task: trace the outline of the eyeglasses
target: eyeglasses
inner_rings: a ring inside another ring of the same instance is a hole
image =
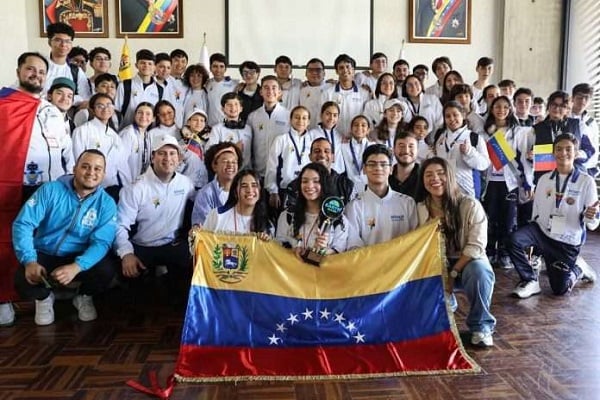
[[[50,41],[56,44],[61,44],[72,45],[73,41],[69,39],[54,38]]]
[[[254,75],[258,72],[255,70],[243,70],[242,73],[242,75]]]
[[[370,161],[365,164],[367,168],[373,169],[378,168],[378,167],[383,169],[384,168],[390,167],[392,165],[388,162],[383,161],[379,162],[375,161]]]
[[[549,104],[550,107],[558,108],[562,108],[563,109],[568,107],[568,104],[566,103],[553,103],[555,102]]]
[[[101,104],[95,104],[94,107],[95,109],[103,111],[104,110],[109,109],[113,109],[114,107],[114,105],[112,104],[103,104],[99,103]]]

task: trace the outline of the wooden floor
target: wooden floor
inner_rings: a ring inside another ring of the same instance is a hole
[[[275,399],[322,400],[448,399],[600,399],[600,284],[578,287],[570,295],[559,298],[550,295],[547,280],[542,279],[543,295],[519,301],[509,296],[516,279],[514,271],[497,271],[497,285],[493,301],[493,311],[498,320],[493,349],[466,348],[483,369],[483,374],[468,376],[438,376],[311,383],[299,382],[273,382],[203,385],[177,384],[172,399]],[[147,397],[123,384],[127,379],[146,380],[149,370],[158,369],[160,384],[172,373],[178,350],[183,313],[158,304],[155,296],[135,300],[124,291],[114,290],[96,301],[100,317],[96,322],[79,323],[70,301],[56,302],[57,322],[49,327],[37,327],[33,322],[33,306],[26,303],[18,304],[18,320],[14,327],[0,328],[0,400],[33,399],[142,399]],[[600,265],[600,234],[592,234],[583,250],[584,258],[598,270]],[[464,329],[464,311],[456,313],[459,329]],[[460,308],[465,310],[465,299],[459,296]]]

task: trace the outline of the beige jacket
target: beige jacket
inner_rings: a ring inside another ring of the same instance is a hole
[[[462,254],[474,259],[486,258],[487,232],[487,227],[488,223],[486,214],[480,202],[474,198],[462,195],[459,208],[462,222],[462,226],[460,234],[460,245],[462,250]],[[425,224],[430,218],[427,208],[424,202],[417,203],[417,212],[419,225]]]

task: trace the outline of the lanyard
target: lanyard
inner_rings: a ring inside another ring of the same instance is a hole
[[[325,135],[326,138],[330,141],[332,148],[332,153],[335,154],[335,141],[334,136],[335,138],[334,131],[335,127],[331,129],[329,133],[328,133],[326,129],[321,125],[321,129],[324,131]]]
[[[302,231],[303,231],[302,236],[304,248],[305,250],[308,246],[309,239],[312,234],[312,233],[318,222],[319,217],[317,216],[309,231],[307,237],[306,234],[306,226],[303,226]]]
[[[353,161],[354,166],[358,174],[360,175],[362,167],[362,163],[359,163],[359,161],[357,157],[353,147],[352,140],[349,143],[349,145]],[[362,154],[361,152],[361,156],[362,158]]]
[[[417,106],[416,107],[412,100],[408,99],[408,102],[413,111],[414,116],[415,115],[419,115],[420,107],[420,100],[417,104]]]
[[[560,176],[558,172],[559,171],[556,171],[555,192],[555,204],[556,210],[558,210],[562,201],[565,192],[570,178],[573,173],[573,172],[569,173],[566,178],[559,192],[560,182]]]
[[[466,125],[465,127],[461,128],[462,130],[458,135],[452,142],[449,146],[447,142],[448,140],[448,131],[446,131],[445,140],[444,139],[444,144],[446,151],[447,155],[448,153],[449,155],[450,151],[459,139],[461,139],[462,136],[466,129]]]
[[[142,174],[146,171],[149,166],[150,161],[149,152],[149,138],[147,134],[147,131],[140,135],[139,127],[134,122],[133,126],[138,140],[138,150],[139,148],[139,144],[140,136],[144,135],[143,136],[143,147],[142,152],[141,167],[140,174]]]
[[[302,144],[303,142],[302,152],[299,152],[298,146],[297,145],[291,133],[292,132],[288,132],[288,135],[293,144],[296,157],[298,166],[302,165],[302,158],[305,153],[306,149],[306,141],[304,135],[302,135]]]

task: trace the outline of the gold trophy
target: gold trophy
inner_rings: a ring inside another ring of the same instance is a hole
[[[332,196],[327,198],[322,202],[321,211],[325,218],[319,230],[319,234],[323,234],[334,221],[340,218],[344,210],[344,205],[343,201],[340,197]],[[326,249],[313,247],[304,251],[302,258],[305,262],[315,266],[319,266],[322,259],[326,253]]]

